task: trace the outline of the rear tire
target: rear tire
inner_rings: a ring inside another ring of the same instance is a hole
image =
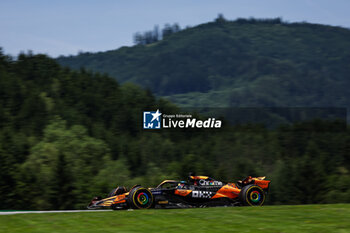
[[[134,209],[147,209],[153,206],[154,199],[152,193],[147,189],[139,186],[134,188],[130,191],[130,192],[128,196],[128,206]]]
[[[264,204],[266,197],[264,190],[260,187],[256,185],[247,185],[242,188],[240,194],[239,193],[239,198],[243,205],[254,206],[261,206]]]

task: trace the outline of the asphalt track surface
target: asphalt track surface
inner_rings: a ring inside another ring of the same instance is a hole
[[[6,215],[23,214],[32,214],[49,213],[67,213],[84,212],[84,213],[91,212],[97,212],[114,211],[112,210],[54,210],[50,211],[0,211],[0,215]]]

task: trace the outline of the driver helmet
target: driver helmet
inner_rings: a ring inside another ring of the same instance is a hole
[[[185,181],[180,181],[177,186],[178,189],[180,189],[184,188],[185,184]]]

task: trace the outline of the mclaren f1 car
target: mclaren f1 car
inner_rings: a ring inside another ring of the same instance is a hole
[[[125,187],[118,187],[110,192],[107,198],[94,197],[88,206],[88,209],[111,208],[115,210],[122,209],[173,208],[186,208],[199,207],[222,206],[240,206],[244,205],[251,206],[263,206],[269,189],[270,181],[265,179],[265,177],[253,177],[249,176],[243,180],[235,183],[225,183],[206,176],[198,176],[190,175],[187,181],[166,180],[162,182],[155,188],[145,188],[137,184],[128,191]]]

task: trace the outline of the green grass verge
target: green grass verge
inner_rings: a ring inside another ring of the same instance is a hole
[[[94,232],[270,232],[350,232],[350,204],[335,204],[333,205],[309,205],[287,206],[241,207],[193,209],[145,210],[104,212],[72,213],[28,214],[8,215],[0,216],[0,233],[9,232],[13,233],[18,232]]]

